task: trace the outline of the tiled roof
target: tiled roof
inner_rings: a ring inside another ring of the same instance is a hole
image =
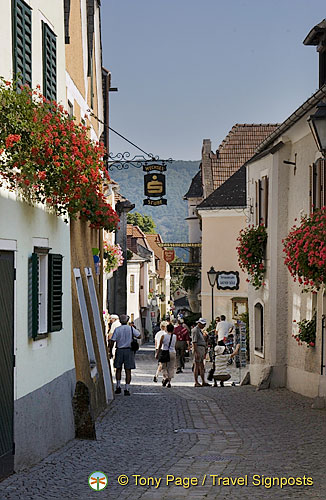
[[[230,132],[222,142],[216,153],[211,155],[211,164],[214,188],[218,188],[224,182],[248,160],[254,155],[256,149],[261,142],[277,128],[278,124],[237,124],[232,127]]]
[[[238,170],[227,180],[200,204],[198,205],[197,209],[214,208],[219,208],[246,207],[246,167],[243,166]]]
[[[184,196],[184,199],[193,198],[199,198],[203,196],[203,192],[202,179],[201,170],[199,170],[199,171],[193,178],[190,187],[188,191]]]
[[[149,244],[154,253],[155,256],[158,260],[158,268],[159,278],[163,279],[165,278],[166,270],[166,263],[163,257],[164,253],[164,252],[163,248],[158,246],[157,243],[163,243],[163,241],[160,235],[161,234],[146,234],[146,237]]]
[[[131,224],[127,224],[127,236],[131,236],[135,238],[145,238],[145,236],[138,226],[134,226]]]

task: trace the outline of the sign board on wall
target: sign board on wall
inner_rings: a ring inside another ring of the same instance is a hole
[[[220,290],[238,290],[239,288],[239,273],[238,271],[234,272],[230,271],[229,272],[223,271],[219,271],[218,270],[216,279],[217,287]]]

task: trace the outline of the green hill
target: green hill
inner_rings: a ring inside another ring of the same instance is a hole
[[[185,219],[187,216],[187,202],[183,200],[183,196],[188,190],[192,179],[198,171],[200,161],[183,161],[177,160],[167,165],[166,178],[166,191],[167,205],[155,207],[143,206],[144,192],[144,173],[141,169],[137,169],[132,167],[127,170],[121,171],[115,170],[110,172],[110,176],[120,185],[120,193],[136,205],[134,210],[143,214],[152,216],[157,226],[157,230],[162,236],[164,241],[176,242],[188,241],[188,227]],[[182,252],[183,256],[186,253]]]

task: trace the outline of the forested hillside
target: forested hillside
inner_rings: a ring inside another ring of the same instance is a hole
[[[151,215],[157,225],[157,230],[162,236],[165,241],[175,242],[188,240],[188,228],[185,219],[187,216],[187,202],[183,200],[183,197],[188,190],[193,177],[198,171],[200,161],[181,161],[177,160],[167,166],[166,176],[167,206],[163,206],[153,207],[143,206],[144,192],[144,172],[140,169],[132,168],[122,171],[113,171],[109,174],[114,180],[120,184],[120,193],[136,205],[134,210],[147,215]]]

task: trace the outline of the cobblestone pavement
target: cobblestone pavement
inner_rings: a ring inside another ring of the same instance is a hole
[[[69,499],[87,499],[91,498],[144,500],[193,499],[299,499],[303,498],[326,499],[326,481],[325,477],[326,449],[324,445],[326,432],[326,410],[311,410],[311,400],[284,390],[255,391],[254,387],[194,388],[190,362],[184,373],[175,377],[172,389],[163,388],[160,383],[154,384],[152,380],[156,367],[151,349],[147,347],[137,353],[137,368],[134,373],[131,397],[118,396],[97,422],[97,441],[74,440],[32,468],[9,477],[0,484],[0,499],[16,499],[31,500],[56,498]],[[269,486],[268,478],[295,477],[312,477],[313,486]],[[97,470],[105,472],[109,479],[108,488],[99,492],[91,491],[87,484],[88,474]],[[167,474],[178,478],[196,478],[200,484],[185,488],[174,483],[166,485]],[[218,486],[218,477],[228,480],[248,481],[248,485]],[[150,477],[162,479],[159,487],[136,484],[136,474],[141,483]],[[128,486],[120,486],[117,477],[125,473],[129,478]]]

